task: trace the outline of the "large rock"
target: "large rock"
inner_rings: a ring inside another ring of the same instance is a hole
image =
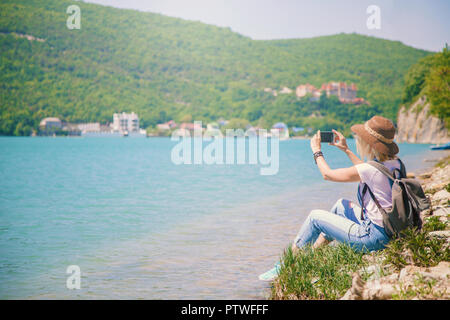
[[[450,213],[450,209],[445,207],[444,207],[433,211],[433,216],[442,217],[447,217]]]
[[[400,108],[397,119],[397,124],[398,132],[396,138],[397,142],[424,143],[445,143],[450,141],[449,133],[445,125],[444,121],[436,117],[429,115],[430,103],[427,102],[425,96],[423,96],[407,109],[404,105]]]
[[[352,286],[340,300],[381,300],[390,299],[396,291],[395,283],[397,279],[396,274],[389,278],[387,277],[380,279],[373,280],[366,283],[362,280],[359,273],[353,273]]]
[[[432,200],[434,202],[441,202],[450,199],[450,193],[446,190],[444,189],[437,192],[433,195]]]

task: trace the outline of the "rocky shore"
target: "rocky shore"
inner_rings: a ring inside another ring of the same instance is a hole
[[[369,266],[352,274],[352,286],[341,299],[347,300],[402,299],[450,299],[450,265],[449,258],[450,228],[449,224],[450,212],[450,155],[439,161],[434,168],[417,176],[432,204],[431,209],[422,215],[424,223],[423,230],[420,234],[410,234],[404,239],[395,241],[386,249],[376,254],[367,255],[363,257],[369,262]],[[367,281],[363,281],[364,275],[368,275]],[[409,176],[415,176],[411,172]]]

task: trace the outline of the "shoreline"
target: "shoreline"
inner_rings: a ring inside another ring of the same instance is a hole
[[[328,246],[323,249],[307,250],[296,255],[288,249],[283,253],[283,261],[279,276],[272,283],[270,299],[307,299],[365,300],[414,299],[426,300],[435,299],[450,299],[450,168],[450,152],[446,152],[438,158],[423,158],[423,166],[411,172],[407,176],[419,180],[425,193],[431,202],[431,208],[421,213],[424,225],[420,232],[408,231],[404,237],[392,240],[384,250],[360,255],[346,252],[342,245]],[[342,277],[339,282],[322,273],[332,263],[339,264],[336,270],[335,278]],[[318,266],[306,266],[305,259],[313,259]],[[310,277],[304,275],[305,270],[312,271]],[[301,273],[305,278],[299,280]]]

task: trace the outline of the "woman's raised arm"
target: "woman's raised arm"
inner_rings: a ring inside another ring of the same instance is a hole
[[[319,169],[324,179],[327,180],[337,182],[356,182],[360,181],[360,177],[358,172],[355,166],[350,167],[346,168],[335,169],[331,169],[326,162],[323,156],[319,156],[316,160]],[[321,151],[320,140],[320,130],[311,138],[311,148],[314,153]]]
[[[341,150],[345,152],[351,161],[354,165],[359,164],[364,162],[349,149],[345,139],[344,135],[337,131],[333,129],[332,131],[334,132],[335,136],[335,140],[331,143],[329,144],[337,147]]]

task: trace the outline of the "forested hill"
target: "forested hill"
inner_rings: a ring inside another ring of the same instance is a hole
[[[431,104],[430,109],[431,114],[445,121],[447,128],[450,128],[450,66],[450,53],[447,46],[442,51],[433,55],[429,55],[421,60],[410,68],[405,77],[405,83],[402,100],[405,106],[409,108],[411,104],[417,101],[417,99],[425,96]]]
[[[220,118],[241,118],[263,126],[269,126],[277,121],[284,121],[291,125],[309,125],[319,128],[332,127],[345,130],[352,122],[364,120],[376,112],[394,118],[401,100],[404,76],[410,66],[429,53],[391,41],[353,34],[343,34],[307,39],[264,41],[250,39],[230,30],[201,23],[131,10],[118,9],[76,1],[42,0],[3,0],[0,4],[1,87],[0,92],[0,134],[28,135],[43,117],[55,116],[67,121],[111,121],[113,112],[132,111],[138,112],[143,128],[172,118],[179,120],[186,116],[205,121]],[[340,105],[336,99],[321,98],[319,102],[311,102],[307,99],[299,100],[292,94],[274,96],[264,91],[265,86],[276,89],[286,86],[294,90],[298,84],[310,83],[318,86],[327,81],[353,82],[359,87],[358,95],[371,102],[371,106]],[[70,30],[66,27],[67,7],[74,4],[81,8],[81,30]]]

